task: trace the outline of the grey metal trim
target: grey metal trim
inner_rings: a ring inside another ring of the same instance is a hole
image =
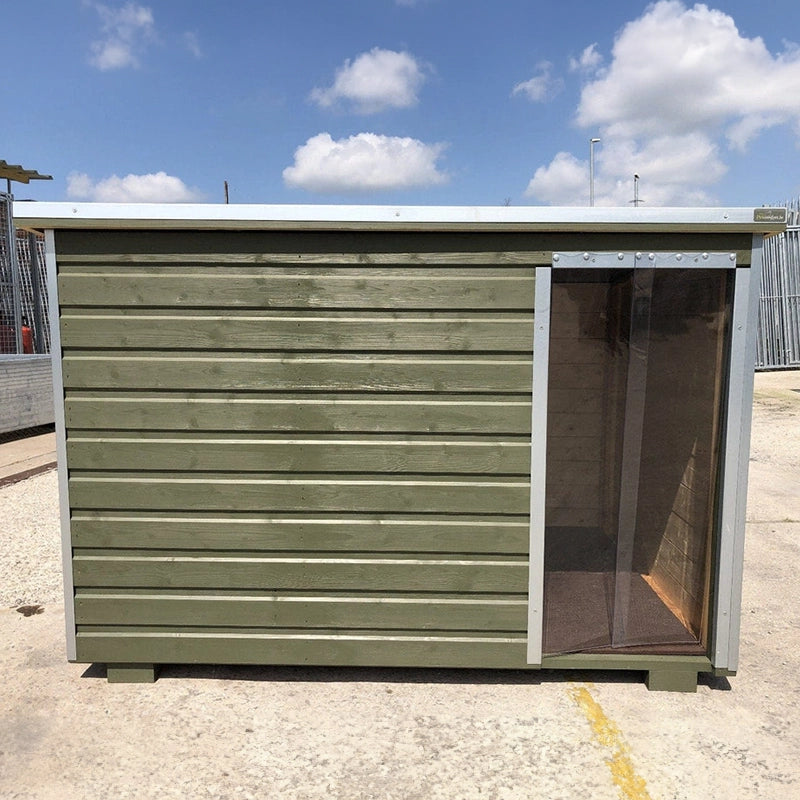
[[[625,252],[619,251],[599,252],[578,251],[574,252],[554,252],[551,265],[555,268],[677,268],[697,267],[705,269],[712,268],[730,269],[736,266],[736,252],[699,252],[631,251]]]
[[[712,648],[714,666],[735,671],[738,667],[747,486],[752,413],[755,350],[763,237],[757,234],[753,239],[751,268],[737,268],[735,272],[730,359],[730,371],[722,468],[719,548]]]
[[[45,259],[47,278],[51,339],[51,361],[52,365],[56,439],[56,444],[61,530],[62,557],[67,654],[68,661],[77,660],[74,602],[74,585],[72,565],[72,551],[68,478],[68,469],[66,455],[66,427],[64,393],[57,284],[57,269],[54,230],[46,230],[45,235]]]
[[[562,232],[622,231],[716,231],[779,232],[785,229],[785,210],[782,218],[761,218],[753,208],[643,208],[496,206],[364,206],[196,204],[135,204],[39,202],[35,203],[18,201],[14,205],[14,214],[19,227],[42,230],[47,228],[190,229],[413,230],[506,230]]]
[[[534,322],[531,439],[530,512],[527,663],[538,667],[542,660],[544,611],[544,566],[547,432],[551,291],[551,268],[537,266],[535,288],[535,313]]]

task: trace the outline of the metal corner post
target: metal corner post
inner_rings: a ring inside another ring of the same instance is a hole
[[[758,311],[763,245],[763,236],[757,233],[753,238],[751,267],[736,267],[732,319],[729,392],[727,403],[723,459],[722,492],[714,634],[712,645],[713,663],[715,667],[734,671],[738,668],[747,490]]]
[[[544,613],[544,551],[545,525],[547,424],[551,289],[551,267],[536,267],[536,274],[533,359],[530,493],[530,522],[527,663],[533,665],[541,665]]]
[[[58,477],[64,590],[67,655],[69,662],[77,659],[74,605],[74,586],[72,564],[72,551],[66,443],[65,408],[59,316],[60,318],[57,284],[57,269],[54,231],[48,228],[45,232],[45,260],[46,264],[51,340],[51,359],[52,365]]]

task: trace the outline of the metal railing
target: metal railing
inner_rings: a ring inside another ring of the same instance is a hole
[[[765,239],[761,283],[757,343],[756,370],[790,368],[800,368],[800,200],[787,205],[788,226],[785,233]]]

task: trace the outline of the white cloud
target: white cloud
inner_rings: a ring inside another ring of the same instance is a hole
[[[641,174],[641,196],[649,205],[714,203],[710,190],[726,172],[726,153],[745,150],[764,130],[781,124],[800,128],[800,50],[788,44],[782,53],[771,54],[761,38],[743,38],[730,15],[698,3],[690,8],[677,0],[660,0],[621,30],[613,44],[610,65],[598,71],[601,61],[594,44],[570,65],[576,70],[591,69],[596,77],[584,86],[576,112],[576,123],[591,135],[603,139],[597,150],[595,194],[597,205],[626,204],[632,197],[632,175]],[[588,162],[560,152],[549,165],[538,169],[528,187],[528,194],[546,202],[584,203],[588,201]],[[583,171],[583,187],[576,179],[579,166]]]
[[[196,202],[202,199],[201,193],[197,190],[187,187],[181,179],[162,172],[139,175],[129,174],[122,178],[114,175],[96,182],[84,173],[70,173],[67,178],[67,194],[70,199],[103,202],[120,202],[165,203]]]
[[[390,108],[408,108],[418,103],[417,92],[426,78],[423,69],[414,57],[406,52],[397,52],[376,47],[368,52],[360,54],[352,61],[348,59],[337,71],[332,86],[324,89],[316,88],[311,92],[311,99],[323,107],[330,107],[340,101],[345,102],[361,113],[374,113]]]
[[[559,92],[563,86],[563,82],[559,79],[553,77],[551,73],[553,65],[549,62],[541,62],[537,67],[537,73],[530,80],[516,84],[512,91],[512,95],[521,94],[525,95],[531,100],[535,102],[541,102],[549,99]]]
[[[203,52],[199,40],[198,34],[192,31],[188,31],[183,34],[183,43],[186,48],[195,58],[199,59],[203,57]]]
[[[613,61],[606,75],[584,88],[578,111],[578,122],[583,126],[604,125],[621,134],[631,136],[686,132],[702,128],[746,125],[754,130],[800,118],[800,53],[793,47],[774,57],[760,38],[748,39],[741,36],[732,17],[699,4],[689,9],[676,0],[662,0],[622,30],[613,47]]]
[[[87,4],[94,8],[100,16],[102,37],[90,45],[91,52],[90,63],[102,71],[139,66],[139,57],[147,45],[156,35],[152,9],[130,2],[116,9],[101,3],[87,0]]]
[[[715,200],[707,190],[724,176],[726,168],[713,141],[701,133],[692,133],[682,136],[654,137],[641,147],[629,139],[613,139],[602,149],[596,144],[595,185],[596,205],[627,206],[633,200],[633,174],[640,174],[640,200],[648,206],[681,205],[710,205]],[[561,152],[547,165],[537,169],[524,194],[553,205],[589,205],[589,158],[582,160],[567,152]],[[627,165],[625,172],[615,168],[621,164]]]
[[[539,167],[536,171],[527,188],[525,194],[554,205],[570,205],[579,203],[572,202],[573,198],[581,197],[584,191],[588,194],[587,171],[586,162],[581,162],[574,156],[567,152],[559,152],[548,166]]]
[[[594,72],[599,68],[603,61],[603,56],[597,51],[597,43],[593,43],[585,48],[578,59],[570,58],[570,71],[577,72],[589,73]]]
[[[327,133],[320,133],[295,150],[294,164],[283,171],[284,182],[290,187],[325,193],[380,191],[439,185],[447,182],[448,176],[437,168],[437,161],[445,149],[445,144],[426,144],[418,140],[406,137],[393,137],[368,133],[360,133],[345,139],[335,140]]]

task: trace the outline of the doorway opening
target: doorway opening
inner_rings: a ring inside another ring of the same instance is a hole
[[[703,655],[707,652],[713,535],[726,352],[731,310],[732,269],[619,269],[553,270],[548,391],[547,475],[545,523],[544,653],[600,652]]]

